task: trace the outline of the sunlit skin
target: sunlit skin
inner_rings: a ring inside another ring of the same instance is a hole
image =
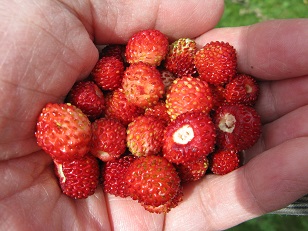
[[[235,28],[213,29],[223,13],[223,1],[218,0],[212,1],[102,1],[96,0],[80,1],[70,0],[20,1],[2,0],[0,4],[0,106],[0,230],[222,230],[263,214],[283,207],[308,193],[307,157],[308,145],[308,126],[306,122],[308,114],[308,48],[307,44],[308,30],[308,19],[285,20],[266,22],[251,26]],[[48,102],[62,102],[72,86],[78,80],[86,78],[98,59],[98,52],[94,44],[125,43],[132,34],[140,29],[154,28],[162,31],[172,40],[182,37],[195,38],[199,48],[212,40],[222,40],[230,43],[237,49],[239,71],[255,76],[260,82],[261,94],[256,107],[262,118],[263,126],[263,133],[258,143],[246,153],[247,164],[231,173],[223,176],[209,176],[184,188],[184,201],[176,208],[166,215],[150,214],[134,201],[104,194],[99,187],[93,196],[83,200],[73,200],[62,194],[55,177],[51,158],[38,147],[34,135],[36,119],[43,106]]]

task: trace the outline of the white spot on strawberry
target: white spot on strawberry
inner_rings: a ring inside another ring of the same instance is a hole
[[[233,117],[235,116],[229,113],[226,113],[221,119],[219,123],[219,126],[220,130],[224,131],[225,132],[232,133],[235,127],[236,119],[237,118]]]
[[[176,131],[173,135],[173,139],[176,143],[181,144],[186,144],[191,141],[194,137],[194,132],[192,127],[188,125],[184,125]]]

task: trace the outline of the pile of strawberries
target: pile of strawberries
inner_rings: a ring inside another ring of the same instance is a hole
[[[183,187],[189,182],[199,180],[207,174],[226,174],[240,167],[240,153],[254,145],[261,134],[261,122],[259,116],[253,107],[258,97],[259,89],[257,82],[252,76],[238,72],[236,50],[230,44],[220,41],[210,42],[201,48],[197,48],[196,42],[189,38],[182,38],[170,44],[167,37],[158,30],[149,29],[141,31],[133,35],[126,45],[108,45],[102,49],[99,59],[88,79],[76,83],[68,94],[65,103],[48,103],[42,110],[37,122],[36,135],[38,145],[53,158],[61,190],[67,195],[76,199],[86,198],[94,193],[99,184],[105,192],[121,197],[130,197],[140,203],[148,211],[158,213],[166,213],[179,204],[183,197]]]

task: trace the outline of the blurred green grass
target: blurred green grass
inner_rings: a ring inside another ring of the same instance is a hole
[[[224,14],[221,20],[216,27],[243,26],[248,25],[260,22],[267,20],[276,19],[301,18],[308,18],[308,0],[268,0],[264,1],[258,0],[225,0],[225,9]]]
[[[243,26],[261,22],[266,20],[277,19],[300,18],[308,18],[308,0],[263,0],[225,0],[225,9],[224,14],[221,20],[216,27],[226,27]],[[282,215],[268,214],[243,223],[235,227],[228,229],[228,231],[294,231],[301,231],[308,230],[308,216],[290,216]]]

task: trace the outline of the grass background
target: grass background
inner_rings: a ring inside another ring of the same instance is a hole
[[[243,26],[261,22],[266,20],[277,19],[300,18],[308,18],[308,0],[232,0],[225,0],[225,11],[223,16],[217,27],[224,27]],[[228,231],[294,231],[308,231],[308,216],[292,216],[268,214],[243,223],[235,227],[228,229]]]

